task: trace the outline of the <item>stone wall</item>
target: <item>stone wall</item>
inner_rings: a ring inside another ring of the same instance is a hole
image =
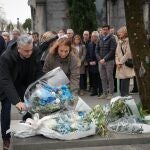
[[[46,14],[47,18],[47,25],[46,29],[48,30],[52,30],[57,31],[62,28],[68,28],[69,26],[68,10],[68,8],[66,0],[47,0]]]
[[[47,24],[46,19],[46,4],[44,3],[37,3],[36,6],[36,11],[35,26],[35,31],[39,32],[40,35],[46,31],[47,30],[46,27]]]
[[[107,19],[106,4],[106,0],[96,0],[96,4],[95,2],[96,6],[96,14],[97,22],[98,26],[102,26],[102,25],[107,23]]]
[[[107,2],[107,10],[108,24],[109,24],[114,27],[115,27],[116,31],[117,30],[122,26],[126,24],[125,17],[124,4],[123,0],[116,0],[115,3],[114,3],[110,1]]]
[[[28,3],[31,7],[31,13],[33,24],[32,22],[33,28],[32,26],[33,31],[36,31],[40,33],[40,34],[44,33],[44,32],[49,30],[53,31],[57,31],[62,28],[68,28],[69,26],[68,9],[68,8],[66,0],[29,0]]]

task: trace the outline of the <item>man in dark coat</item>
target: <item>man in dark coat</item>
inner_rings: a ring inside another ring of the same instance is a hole
[[[25,91],[29,84],[33,82],[42,75],[41,71],[40,66],[37,61],[35,51],[33,51],[32,40],[32,38],[27,35],[23,35],[21,36],[20,36],[16,43],[15,43],[10,47],[1,55],[0,60],[0,99],[2,104],[1,117],[1,130],[3,142],[3,147],[4,149],[9,147],[10,139],[10,134],[6,134],[6,132],[10,127],[10,123],[11,117],[10,119],[11,107],[11,103],[16,106],[19,110],[25,110],[25,105],[23,102],[23,98]]]
[[[88,63],[89,74],[91,78],[91,80],[92,92],[90,96],[94,96],[96,95],[100,96],[102,92],[102,88],[101,81],[98,68],[98,63],[95,52],[95,48],[97,43],[99,39],[99,35],[97,31],[93,31],[91,35],[91,42],[88,44],[87,49],[87,54],[86,58]]]

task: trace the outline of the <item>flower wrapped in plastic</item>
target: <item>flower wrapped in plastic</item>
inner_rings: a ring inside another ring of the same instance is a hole
[[[81,112],[69,111],[65,112],[67,111],[59,113],[52,119],[48,120],[44,123],[44,124],[51,129],[58,132],[58,133],[62,134],[62,135],[71,133],[72,132],[88,131],[89,130],[92,128],[91,123],[89,123],[85,122],[83,118],[85,117],[85,112]]]
[[[109,124],[108,125],[108,130],[111,131],[122,133],[138,134],[140,134],[144,131],[143,128],[144,126],[145,128],[145,124],[142,123],[139,119],[134,116],[129,116],[121,118],[116,121]]]
[[[96,131],[96,127],[94,123],[92,122],[90,123],[84,122],[84,119],[86,112],[78,112],[71,110],[73,111],[67,111],[57,112],[57,113],[46,116],[40,119],[39,116],[39,114],[35,114],[33,118],[34,119],[28,118],[25,123],[20,123],[17,125],[18,127],[13,129],[9,129],[15,134],[13,135],[17,137],[24,138],[29,137],[37,135],[42,135],[48,138],[66,140],[70,140],[77,139],[89,136],[94,135]]]
[[[70,90],[68,85],[69,81],[67,77],[64,73],[60,67],[57,68],[49,72],[42,77],[38,80],[29,86],[25,93],[24,97],[25,103],[29,112],[33,114],[36,113],[38,113],[42,115],[46,115],[53,112],[62,109],[65,103],[69,103],[75,100],[76,98],[72,93]]]

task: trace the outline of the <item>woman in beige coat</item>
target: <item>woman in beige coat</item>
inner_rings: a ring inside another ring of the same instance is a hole
[[[75,53],[79,58],[81,63],[80,68],[80,79],[79,83],[80,89],[79,93],[81,97],[82,96],[84,95],[84,90],[86,89],[85,84],[85,78],[86,74],[85,69],[85,65],[86,51],[85,45],[82,44],[82,41],[80,36],[79,35],[75,35],[73,39],[73,43],[72,44],[75,48]]]
[[[127,30],[125,26],[122,27],[118,30],[118,34],[119,40],[117,45],[115,61],[116,61],[117,68],[116,69],[116,76],[119,80],[120,78],[120,90],[121,96],[125,96],[129,95],[129,88],[130,78],[134,77],[135,75],[134,68],[127,67],[125,64],[125,61],[126,63],[127,59],[132,58],[131,52],[129,44],[129,41],[127,35]]]

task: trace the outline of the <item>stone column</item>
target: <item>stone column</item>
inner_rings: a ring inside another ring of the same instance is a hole
[[[125,15],[124,6],[124,1],[122,0],[114,0],[116,1],[111,2],[113,1],[109,1],[109,8],[106,8],[110,10],[107,11],[108,15],[109,24],[115,28],[117,31],[121,26],[126,25]]]
[[[107,15],[106,4],[106,0],[96,0],[96,16],[98,25],[101,26],[107,23]]]
[[[40,2],[36,3],[36,10],[35,25],[35,31],[39,32],[39,34],[41,34],[45,32],[46,30],[46,3],[44,2]]]
[[[47,28],[45,29],[50,30],[57,31],[62,28],[68,28],[69,26],[68,10],[67,0],[47,0],[47,8],[46,13],[47,17],[46,15],[47,21]]]
[[[150,21],[149,19],[150,19],[149,17],[150,13],[149,15],[150,9],[149,11],[150,4],[149,3],[145,3],[143,6],[143,14],[144,20],[145,28],[147,31],[147,33],[150,29],[149,30],[150,25],[149,27]]]

